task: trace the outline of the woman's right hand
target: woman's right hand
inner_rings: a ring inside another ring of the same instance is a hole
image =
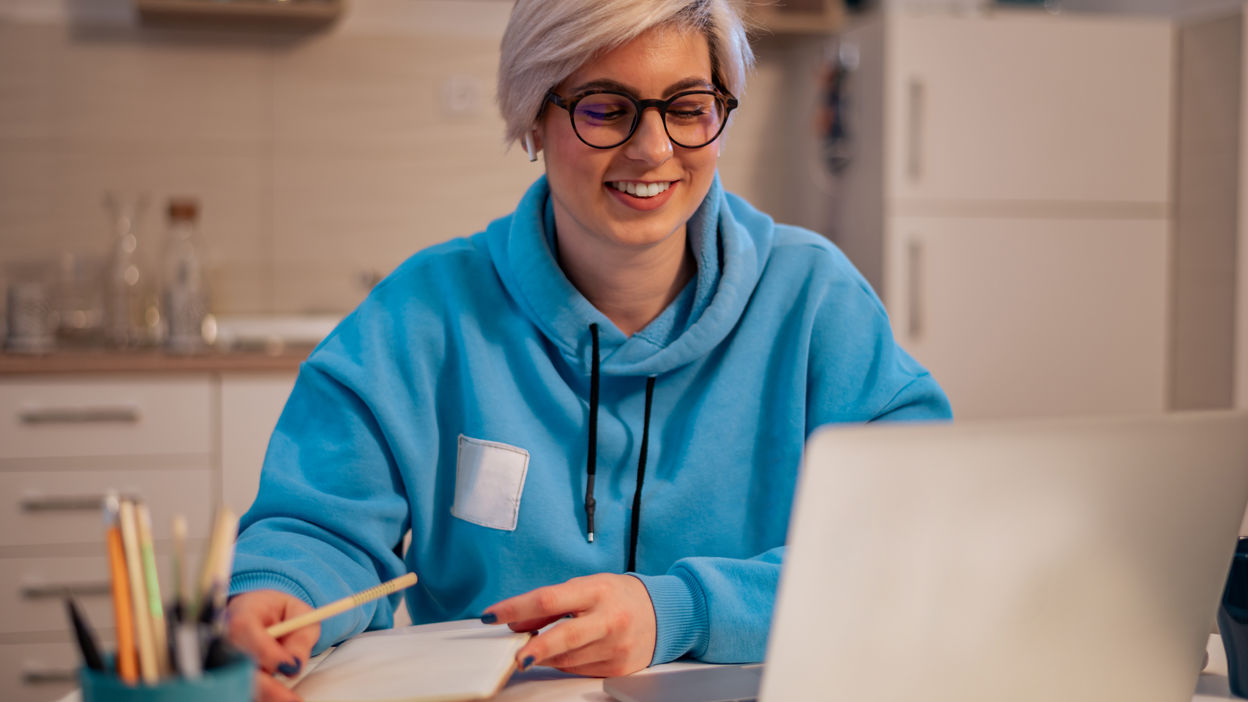
[[[256,676],[255,697],[258,702],[298,702],[301,698],[271,675],[279,672],[289,677],[296,676],[310,656],[311,651],[320,634],[320,623],[301,628],[277,640],[266,632],[269,626],[311,610],[311,606],[296,597],[274,590],[258,590],[233,596],[227,607],[228,638],[235,646],[252,657],[262,672]]]

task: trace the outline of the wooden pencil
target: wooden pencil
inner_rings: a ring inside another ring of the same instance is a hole
[[[279,638],[305,626],[315,623],[363,604],[414,585],[417,581],[416,573],[408,573],[402,576],[303,614],[273,625],[267,629],[267,633],[275,638]]]
[[[131,595],[122,537],[119,522],[119,504],[116,494],[110,494],[106,499],[104,513],[117,644],[116,663],[118,676],[127,684],[136,684],[138,680],[138,665],[133,614],[131,604]]]

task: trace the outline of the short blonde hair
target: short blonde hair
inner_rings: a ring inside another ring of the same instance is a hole
[[[710,48],[713,77],[716,86],[740,98],[744,91],[746,74],[754,60],[741,15],[729,0],[516,0],[502,40],[497,90],[498,105],[506,124],[506,144],[519,140],[531,129],[540,112],[547,92],[596,56],[621,46],[654,27],[672,24],[704,33]]]

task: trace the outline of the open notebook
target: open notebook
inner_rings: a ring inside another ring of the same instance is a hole
[[[323,658],[293,687],[306,702],[452,702],[490,698],[501,688],[513,671],[515,654],[531,636],[526,633],[515,633],[505,626],[487,626],[474,619],[375,631],[362,634],[343,643]]]

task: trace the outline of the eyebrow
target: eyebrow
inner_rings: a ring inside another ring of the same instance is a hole
[[[631,87],[610,79],[597,79],[580,84],[571,90],[571,94],[578,94],[592,90],[607,90],[623,92],[637,97],[638,92]],[[664,95],[669,95],[684,90],[698,88],[713,89],[713,85],[704,79],[697,77],[687,77],[670,85],[664,90]]]

